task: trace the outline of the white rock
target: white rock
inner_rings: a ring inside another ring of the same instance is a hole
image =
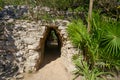
[[[6,22],[11,23],[15,22],[14,21],[14,19],[10,19]]]
[[[18,57],[23,55],[23,52],[20,51],[16,53],[17,58]]]
[[[63,26],[59,26],[58,29],[61,30],[65,30],[65,27]]]
[[[26,25],[22,25],[22,27],[26,28],[28,26]]]
[[[32,45],[28,45],[28,49],[36,49],[37,46],[39,46],[39,42],[37,42]]]
[[[46,11],[49,12],[50,10],[50,8],[48,7],[42,7],[41,9]]]
[[[21,79],[25,77],[21,74],[20,74],[16,76],[16,79]]]
[[[3,7],[7,9],[10,7],[8,6]]]
[[[24,38],[24,42],[27,44],[33,44],[37,41],[33,38]]]

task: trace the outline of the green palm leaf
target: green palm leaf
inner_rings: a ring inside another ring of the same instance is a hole
[[[108,23],[109,25],[104,32],[104,34],[102,36],[100,44],[100,47],[102,47],[106,55],[108,55],[108,57],[112,57],[110,58],[116,57],[120,58],[120,25],[118,25],[119,23],[114,24],[116,23],[110,23],[112,24]]]
[[[68,25],[67,31],[70,38],[72,42],[75,46],[79,46],[80,43],[83,42],[83,39],[86,40],[84,39],[88,37],[88,34],[85,26],[81,20],[77,21],[75,21]]]

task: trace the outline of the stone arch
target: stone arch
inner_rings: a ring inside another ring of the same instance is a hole
[[[58,26],[52,25],[47,25],[46,27],[45,25],[45,30],[43,34],[43,36],[40,40],[39,47],[37,50],[39,53],[39,59],[36,64],[36,70],[39,70],[40,69],[40,65],[41,65],[44,59],[45,47],[46,40],[52,30],[55,32],[55,36],[56,34],[58,41],[57,39],[58,43],[57,41],[58,45],[60,51],[61,53],[61,48],[63,44],[62,40],[63,42],[62,37],[60,33],[60,29],[59,31]]]

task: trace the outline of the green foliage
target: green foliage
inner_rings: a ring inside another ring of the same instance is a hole
[[[69,35],[71,40],[75,46],[79,47],[82,51],[83,49],[83,54],[84,54],[88,57],[89,57],[87,60],[89,64],[92,64],[90,65],[95,66],[93,64],[95,63],[98,52],[98,45],[94,38],[92,38],[92,37],[87,31],[86,27],[80,19],[79,21],[75,21],[71,23],[68,27],[67,32],[68,30],[68,35]]]
[[[105,75],[109,74],[114,76],[115,75],[109,72],[104,72],[100,71],[97,67],[95,67],[91,69],[90,70],[90,66],[86,63],[88,62],[84,61],[82,56],[80,56],[75,58],[74,57],[73,61],[75,64],[77,69],[74,71],[75,76],[76,75],[74,79],[74,80],[80,75],[84,76],[83,77],[83,80],[104,80],[104,78],[99,76],[104,75]]]
[[[68,26],[67,30],[70,38],[75,46],[79,47],[79,46],[82,41],[82,37],[86,37],[84,36],[88,37],[85,35],[89,35],[88,34],[86,30],[86,26],[84,25],[83,24],[81,20],[77,21],[79,22],[75,21]]]
[[[99,61],[95,64],[104,69],[107,68],[110,70],[112,69],[116,69],[118,72],[120,69],[120,59],[119,61],[120,56],[119,58],[120,52],[119,54],[120,50],[119,52],[120,46],[119,47],[120,38],[119,40],[120,36],[119,37],[120,31],[119,33],[120,29],[120,22],[119,22],[114,19],[108,18],[104,16],[103,18],[103,16],[99,16],[98,12],[97,14],[93,14],[92,27],[92,33],[94,40],[95,38],[98,43],[99,47]]]
[[[87,67],[83,69],[89,70],[90,69],[90,70],[94,71],[90,73],[92,73],[98,74],[94,72],[98,72],[96,70],[92,70],[97,67],[104,71],[109,70],[113,71],[115,70],[120,71],[120,39],[120,22],[117,21],[117,20],[105,17],[106,16],[99,16],[98,12],[97,14],[93,14],[93,20],[91,21],[92,25],[92,28],[90,33],[87,33],[87,30],[85,26],[81,20],[77,21],[73,21],[68,27],[67,32],[68,30],[68,35],[70,36],[70,40],[72,41],[75,46],[79,47],[82,52],[84,55],[86,62],[87,60],[87,65],[84,63],[85,64],[84,66],[87,66],[89,65],[89,69],[87,68]],[[76,62],[78,63],[74,65],[81,67],[80,64],[82,62]],[[81,73],[79,69],[77,71]],[[89,71],[88,73],[90,74]],[[87,79],[90,80],[92,79]],[[86,73],[85,75],[87,75]],[[84,73],[84,70],[83,71]]]
[[[105,17],[100,16],[102,17],[100,17],[97,13],[97,15],[94,15],[93,20],[93,24],[92,31],[94,35],[95,39],[96,37],[99,42],[99,44],[100,48],[104,49],[104,53],[106,53],[107,57],[109,54],[112,58],[112,56],[117,57],[119,57],[120,56],[119,52],[120,46],[119,47],[120,43],[120,34],[119,30],[120,32],[120,28],[119,25],[120,27],[120,22],[119,22],[114,19],[109,18]]]
[[[3,8],[5,4],[4,0],[0,0],[0,9],[1,7],[0,11],[2,8],[2,6]]]
[[[105,27],[107,28],[104,33],[102,37],[101,38],[100,48],[101,47],[105,50],[103,51],[107,53],[105,54],[109,57],[107,58],[114,58],[112,57],[116,58],[120,58],[120,22],[119,24],[114,22],[113,20],[111,23],[106,23],[106,26]],[[107,27],[108,26],[110,27]]]
[[[59,10],[65,10],[72,9],[72,10],[76,9],[76,8],[81,6],[83,8],[88,7],[88,4],[89,0],[84,1],[86,0],[37,0],[35,1],[39,1],[42,6],[46,6]],[[84,4],[84,5],[83,6],[83,4]],[[86,7],[86,5],[87,5],[87,6]]]
[[[108,16],[113,18],[117,18],[119,21],[120,17],[119,15],[120,13],[120,9],[119,8],[120,4],[119,3],[120,1],[118,0],[95,0],[94,3],[94,10],[99,11],[101,11],[101,14],[104,14]]]
[[[27,0],[0,0],[0,6],[3,7],[6,5],[25,5],[26,1]]]
[[[2,7],[0,7],[0,12],[2,9]]]
[[[40,5],[45,6],[51,7],[56,9],[65,10],[69,8],[72,8],[77,5],[77,8],[81,2],[84,2],[80,0],[0,0],[0,6],[3,7],[6,5],[23,5],[28,4],[32,6],[40,6],[38,5],[42,6]]]
[[[88,10],[89,4],[89,0],[0,0],[0,7],[2,8],[6,5],[27,5],[31,7],[40,6],[46,6],[54,9],[55,10],[59,10],[70,11],[81,12],[81,11],[86,13]],[[120,11],[119,5],[117,5],[117,2],[120,2],[117,0],[112,0],[112,2],[111,4],[111,0],[104,0],[106,1],[102,0],[95,0],[94,3],[94,10],[97,11],[101,11],[101,14],[105,14],[104,13],[110,16],[115,17],[119,19],[120,17],[119,15]]]

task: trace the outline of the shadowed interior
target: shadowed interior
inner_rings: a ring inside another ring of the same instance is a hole
[[[46,31],[42,40],[41,41],[40,46],[41,44],[41,55],[40,59],[41,57],[40,61],[41,60],[39,65],[39,69],[43,67],[49,63],[55,60],[61,56],[61,51],[62,43],[62,39],[58,30],[56,29],[58,28],[55,28],[47,27]]]

